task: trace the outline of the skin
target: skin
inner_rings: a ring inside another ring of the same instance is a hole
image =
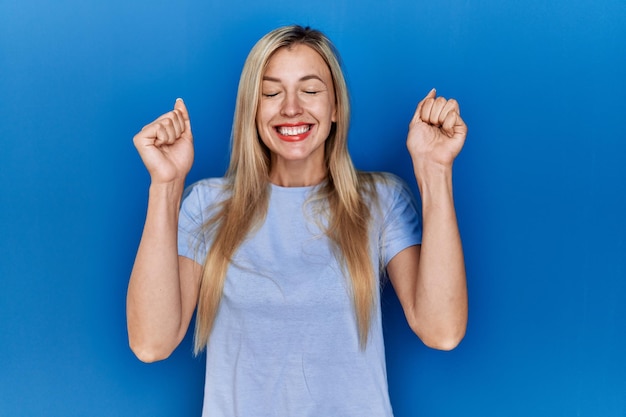
[[[193,136],[188,112],[184,103],[179,99],[172,110],[144,127],[134,138],[134,144],[150,174],[151,181],[146,219],[142,236],[131,275],[127,296],[127,322],[130,346],[138,358],[145,362],[153,362],[168,357],[185,335],[195,308],[199,290],[201,267],[193,261],[177,254],[177,236],[179,209],[186,176],[193,162]]]
[[[413,164],[416,179],[422,200],[423,234],[421,245],[407,248],[394,257],[388,264],[388,273],[402,306],[409,325],[425,344],[435,349],[450,350],[457,346],[465,334],[468,310],[466,278],[463,253],[454,205],[452,189],[452,164],[464,144],[468,128],[460,116],[458,103],[453,99],[437,97],[434,88],[419,104],[410,124],[407,145]]]
[[[410,125],[407,142],[423,204],[423,240],[421,245],[409,247],[398,254],[389,262],[388,273],[410,326],[427,346],[445,350],[453,349],[464,336],[467,319],[467,295],[462,247],[457,224],[452,193],[452,164],[464,144],[467,129],[460,115],[457,101],[439,97],[433,89],[419,104]],[[151,176],[146,222],[129,283],[127,298],[127,321],[130,347],[141,361],[151,362],[167,358],[184,337],[196,306],[202,269],[195,261],[177,255],[177,229],[179,210],[185,180],[193,161],[193,139],[189,114],[183,101],[179,99],[172,110],[144,127],[132,140]],[[320,56],[306,45],[278,50],[269,61],[264,78],[257,116],[257,127],[262,140],[271,151],[270,181],[280,186],[301,186],[317,184],[324,179],[324,143],[336,116],[335,95],[329,70]]]
[[[290,48],[280,48],[272,57],[268,63],[262,82],[262,94],[257,113],[257,129],[263,142],[271,150],[271,160],[270,181],[280,186],[300,186],[313,185],[322,181],[325,175],[324,158],[324,144],[336,119],[335,96],[332,79],[329,68],[319,54],[306,45],[296,45]],[[289,131],[293,134],[280,134]]]

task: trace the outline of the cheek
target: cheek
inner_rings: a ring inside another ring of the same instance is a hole
[[[258,122],[257,123],[257,136],[261,139],[259,140],[267,146],[269,141],[268,138],[269,134],[266,126]]]
[[[336,104],[334,100],[329,100],[329,102],[327,104],[327,108],[329,109],[330,117],[331,122],[336,122],[337,120],[337,108]]]
[[[271,132],[271,128],[268,121],[269,119],[263,117],[262,111],[257,112],[256,124],[257,136],[262,144],[267,148],[271,148],[272,140]]]
[[[268,126],[269,120],[263,107],[259,106],[257,110],[256,116],[256,120],[255,122],[257,129],[258,132],[261,133],[267,129],[268,129]]]
[[[257,126],[263,126],[268,127],[271,121],[275,116],[279,110],[275,107],[277,106],[272,103],[264,103],[260,102],[257,108],[256,115],[256,122]]]

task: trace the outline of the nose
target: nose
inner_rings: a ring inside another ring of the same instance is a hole
[[[281,115],[288,117],[293,117],[302,114],[302,106],[299,98],[297,92],[289,92],[284,95],[284,99],[281,108]]]

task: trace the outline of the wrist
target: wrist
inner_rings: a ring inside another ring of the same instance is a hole
[[[452,166],[445,165],[432,161],[421,159],[413,159],[414,172],[418,185],[421,189],[428,186],[449,185],[451,186],[452,182]]]
[[[149,198],[163,198],[167,200],[172,200],[178,202],[181,200],[183,191],[185,186],[184,179],[179,180],[175,180],[167,182],[152,182],[149,187]]]

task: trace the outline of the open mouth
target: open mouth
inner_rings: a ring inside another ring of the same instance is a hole
[[[282,136],[290,137],[291,136],[299,136],[304,134],[310,131],[312,125],[308,124],[303,125],[291,126],[277,126],[276,131]]]
[[[281,125],[274,127],[280,140],[288,142],[297,142],[305,140],[312,132],[313,124],[308,124],[301,123],[293,125]]]

